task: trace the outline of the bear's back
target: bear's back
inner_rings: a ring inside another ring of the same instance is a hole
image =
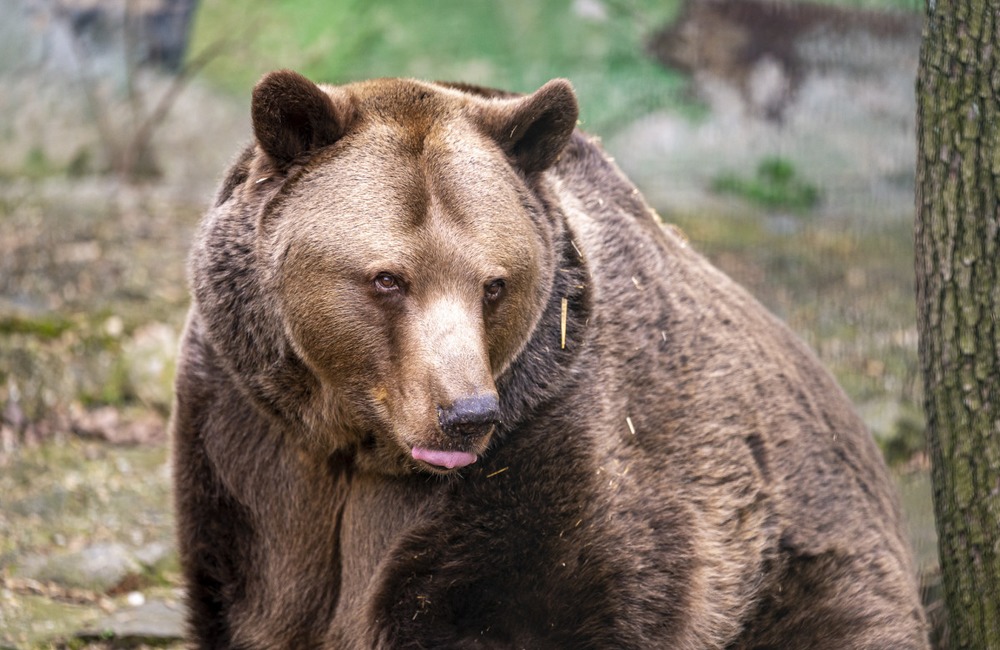
[[[806,345],[752,296],[695,252],[675,227],[665,226],[594,141],[577,133],[556,167],[570,225],[589,268],[594,308],[590,330],[598,332],[593,348],[600,355],[602,380],[613,386],[627,386],[631,389],[615,398],[609,416],[621,423],[614,429],[632,436],[648,455],[663,458],[691,484],[700,484],[723,511],[733,508],[730,490],[712,484],[721,477],[746,476],[745,487],[768,499],[774,510],[781,543],[801,546],[811,552],[857,547],[859,540],[892,540],[893,555],[906,559],[897,503],[880,452],[845,394]]]

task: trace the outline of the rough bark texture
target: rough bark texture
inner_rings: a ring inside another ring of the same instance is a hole
[[[916,270],[921,363],[925,382],[929,448],[933,464],[934,498],[946,603],[949,615],[951,648],[1000,648],[1000,323],[1000,258],[997,251],[1000,226],[997,191],[1000,184],[1000,33],[1000,5],[989,0],[961,0],[951,3],[929,1],[918,83],[919,112],[916,244]]]

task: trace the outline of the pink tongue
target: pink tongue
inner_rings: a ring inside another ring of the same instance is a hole
[[[432,465],[449,469],[467,466],[473,463],[477,460],[477,455],[466,452],[454,451],[433,450],[417,447],[412,448],[412,457],[417,460],[420,460]]]

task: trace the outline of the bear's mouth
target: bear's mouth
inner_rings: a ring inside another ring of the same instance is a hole
[[[470,452],[462,451],[455,451],[431,449],[420,446],[411,448],[411,456],[416,460],[431,466],[436,469],[452,470],[470,465],[476,462],[478,456]]]

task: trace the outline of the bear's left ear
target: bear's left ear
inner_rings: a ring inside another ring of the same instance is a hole
[[[575,94],[570,83],[563,79],[554,79],[530,95],[511,99],[493,100],[482,106],[479,118],[485,130],[501,147],[518,167],[527,173],[542,171],[553,165],[568,142],[576,125],[579,111]]]
[[[353,106],[346,97],[333,96],[300,74],[289,70],[280,70],[268,74],[259,81],[253,90],[251,111],[253,127],[258,144],[280,169],[284,169],[298,157],[333,143],[343,135],[353,118]]]

